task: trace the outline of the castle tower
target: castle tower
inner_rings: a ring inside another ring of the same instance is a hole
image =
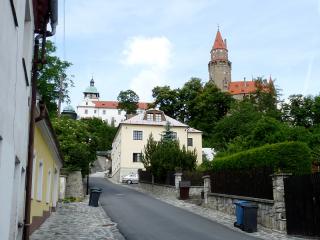
[[[96,87],[94,85],[94,79],[92,78],[90,82],[90,86],[86,88],[84,92],[83,91],[84,97],[85,98],[91,99],[95,100],[98,100],[99,98],[99,92],[98,92]]]
[[[231,63],[228,59],[228,51],[227,46],[226,39],[223,41],[220,31],[218,29],[214,43],[214,44],[210,53],[211,53],[211,59],[208,65],[209,75],[209,81],[213,81],[217,87],[223,91],[228,91],[228,87],[230,82],[231,82]]]

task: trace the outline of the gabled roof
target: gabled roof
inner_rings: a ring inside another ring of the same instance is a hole
[[[124,124],[135,125],[149,125],[160,126],[164,126],[169,122],[171,127],[183,127],[188,128],[188,131],[191,132],[197,132],[201,133],[202,132],[198,130],[190,127],[188,125],[178,121],[164,114],[163,113],[162,111],[158,110],[158,111],[164,115],[164,119],[162,119],[162,121],[147,120],[144,115],[148,113],[148,109],[147,111],[146,113],[142,113],[135,116],[120,123],[120,125]],[[154,111],[154,109],[149,109],[150,110]]]
[[[253,81],[237,81],[235,82],[230,82],[228,89],[229,93],[233,95],[242,94],[247,94],[255,92],[256,90],[255,82]]]
[[[118,102],[116,101],[92,101],[95,105],[96,108],[100,108],[113,109],[117,109],[118,107]],[[139,102],[141,103],[138,103],[138,109],[145,110],[148,108],[148,103],[143,102]]]
[[[226,47],[221,35],[220,31],[218,29],[216,36],[213,47],[213,49],[226,49]]]

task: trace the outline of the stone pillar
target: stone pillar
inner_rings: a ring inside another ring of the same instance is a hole
[[[66,186],[66,182],[67,176],[65,175],[60,175],[59,191],[59,199],[62,200],[65,198]]]
[[[73,171],[75,172],[70,172],[68,175],[66,183],[66,189],[65,196],[66,198],[71,197],[77,198],[80,199],[84,197],[83,189],[83,185],[81,171]]]
[[[178,172],[174,174],[175,176],[175,184],[176,196],[179,197],[179,184],[182,179],[182,173],[180,172]]]
[[[210,175],[206,175],[202,177],[204,181],[204,203],[207,204],[208,204],[208,195],[211,191],[211,184]]]
[[[285,207],[284,186],[284,179],[288,177],[293,174],[287,173],[278,173],[272,175],[273,187],[274,208],[274,212],[275,214],[274,218],[275,222],[275,229],[279,230],[280,231],[286,231],[286,211]]]

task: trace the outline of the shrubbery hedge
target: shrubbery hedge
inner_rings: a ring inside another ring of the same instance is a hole
[[[311,164],[312,162],[311,157],[310,150],[306,144],[301,142],[281,142],[283,143],[269,144],[265,145],[261,147],[251,149],[227,156],[226,157],[216,158],[211,163],[211,170],[216,171],[224,170],[229,169],[240,169],[261,168],[268,167],[272,168],[276,172],[280,171],[283,172],[289,172],[295,174],[306,174],[311,172]]]

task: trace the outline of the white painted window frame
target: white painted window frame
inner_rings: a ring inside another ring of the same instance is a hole
[[[35,197],[35,188],[36,182],[35,184],[36,177],[37,161],[36,154],[34,151],[33,160],[32,176],[32,186],[31,195],[31,199],[34,199]]]
[[[38,201],[42,201],[43,187],[43,176],[44,168],[44,164],[42,160],[40,160],[38,166],[39,164],[38,170],[37,187],[37,199]]]
[[[51,197],[51,188],[52,178],[51,169],[48,170],[47,181],[46,196],[46,203],[50,203]]]

